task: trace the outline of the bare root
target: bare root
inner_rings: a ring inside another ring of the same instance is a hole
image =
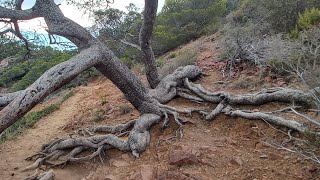
[[[193,112],[198,112],[205,116],[205,120],[212,121],[220,114],[224,114],[233,117],[240,117],[252,120],[262,120],[268,123],[289,128],[290,130],[294,130],[302,133],[310,130],[304,124],[274,115],[275,112],[278,113],[285,111],[292,110],[292,107],[301,107],[295,106],[272,112],[258,112],[236,109],[232,106],[247,105],[259,105],[274,101],[287,102],[294,102],[309,106],[313,105],[313,98],[311,94],[295,90],[278,88],[263,90],[254,94],[238,95],[234,95],[223,92],[211,93],[198,84],[195,84],[189,81],[187,72],[192,72],[190,77],[197,77],[201,72],[194,66],[181,68],[165,78],[160,82],[156,89],[150,91],[149,95],[153,97],[154,101],[149,102],[157,109],[157,112],[142,114],[139,119],[130,121],[126,123],[113,126],[97,126],[85,129],[83,135],[90,135],[82,137],[55,140],[50,143],[43,146],[42,151],[29,159],[35,159],[34,163],[23,170],[28,170],[36,168],[42,165],[56,166],[61,165],[63,166],[70,162],[76,162],[86,160],[90,160],[99,157],[100,161],[103,162],[103,156],[106,150],[113,148],[123,151],[131,152],[134,157],[138,158],[150,142],[150,130],[152,126],[159,123],[163,119],[162,128],[166,128],[169,124],[170,116],[172,116],[175,123],[178,127],[175,135],[171,138],[183,138],[183,123],[186,122],[179,115],[184,114],[191,116]],[[177,95],[195,102],[209,102],[218,104],[213,111],[209,112],[200,109],[187,108],[181,109],[162,104],[176,97]],[[86,156],[80,156],[83,151],[89,151],[92,153]],[[128,138],[119,138],[119,136],[128,135]],[[102,133],[102,135],[95,135],[95,133]]]

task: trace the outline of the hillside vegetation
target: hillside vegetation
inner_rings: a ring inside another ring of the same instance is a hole
[[[52,167],[63,166],[67,169],[54,169],[57,179],[173,179],[317,179],[320,175],[320,139],[319,135],[320,83],[320,1],[314,0],[166,0],[163,8],[157,15],[151,43],[156,57],[156,64],[162,80],[156,88],[146,91],[147,102],[147,111],[142,113],[128,97],[131,92],[123,93],[124,86],[128,86],[130,90],[144,91],[142,84],[133,78],[127,78],[121,70],[129,70],[124,67],[114,70],[112,66],[105,68],[107,79],[94,68],[83,65],[80,75],[41,102],[42,94],[37,105],[0,134],[0,175],[0,179],[21,178],[27,176],[35,178],[42,171]],[[0,92],[12,92],[26,89],[49,69],[68,60],[78,53],[85,59],[89,56],[104,59],[109,52],[105,50],[103,56],[91,56],[96,49],[92,47],[76,50],[61,46],[57,48],[43,46],[38,44],[30,44],[31,52],[26,51],[25,43],[1,34],[0,39]],[[145,70],[142,51],[139,45],[139,32],[143,22],[143,12],[133,4],[128,4],[126,11],[110,8],[93,11],[94,26],[88,28],[90,32],[114,52],[117,57],[127,66],[146,84]],[[34,96],[33,91],[38,91],[40,95],[45,86],[32,86],[29,96],[17,96],[24,98]],[[63,74],[65,69],[69,72],[80,67],[75,63],[56,72]],[[53,79],[38,81],[51,87],[50,81],[56,81]],[[28,156],[32,156],[27,160],[35,160],[32,165],[23,160]],[[56,90],[58,86],[53,85],[48,94]],[[13,101],[5,109],[10,109],[12,104],[20,104]],[[143,99],[145,96],[134,96],[133,99]],[[148,110],[157,106],[157,113]],[[32,175],[30,170],[40,168]],[[34,102],[24,102],[26,107]],[[114,74],[119,75],[122,79],[114,78]],[[91,67],[103,67],[88,63]],[[70,79],[58,76],[66,82]],[[198,65],[180,68],[187,65]],[[40,144],[44,144],[39,152]],[[21,109],[13,112],[18,114]]]

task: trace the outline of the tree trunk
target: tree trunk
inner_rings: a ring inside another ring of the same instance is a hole
[[[151,38],[154,26],[157,10],[158,4],[158,0],[145,0],[145,7],[143,17],[143,23],[140,32],[140,38],[139,36],[140,45],[143,55],[143,59],[144,61],[146,74],[149,84],[151,88],[155,88],[159,83],[160,82],[156,64],[155,62],[155,58],[153,50],[151,44]]]
[[[155,106],[154,100],[147,92],[138,78],[132,74],[130,70],[120,62],[118,58],[102,43],[96,39],[84,28],[64,16],[59,8],[54,2],[53,0],[37,0],[33,8],[29,10],[11,10],[1,7],[0,18],[17,19],[31,19],[35,17],[43,17],[47,24],[49,33],[59,35],[68,39],[76,45],[81,50],[79,54],[73,58],[67,61],[53,67],[46,72],[35,82],[29,87],[21,93],[8,105],[0,111],[0,133],[10,126],[26,113],[33,107],[48,95],[68,82],[85,70],[94,66],[103,74],[113,82],[125,95],[128,99],[140,113],[148,113],[160,114],[159,108]],[[13,96],[5,96],[4,98],[8,99]]]

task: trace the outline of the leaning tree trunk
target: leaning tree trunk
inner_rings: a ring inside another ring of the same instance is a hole
[[[193,79],[201,75],[201,70],[195,66],[180,67],[174,73],[167,76],[160,81],[151,85],[154,89],[147,91],[139,80],[127,67],[120,63],[119,59],[102,43],[97,40],[85,29],[64,16],[53,0],[37,0],[33,8],[29,10],[10,10],[0,6],[0,18],[19,20],[25,20],[43,16],[47,24],[49,33],[62,36],[70,40],[79,47],[80,53],[69,60],[53,67],[47,71],[35,82],[25,90],[17,93],[0,96],[1,107],[10,102],[5,108],[0,111],[0,134],[49,94],[67,83],[83,71],[91,67],[95,67],[115,84],[125,95],[130,102],[141,114],[140,119],[132,120],[127,123],[114,126],[104,126],[89,128],[90,136],[76,138],[58,139],[43,146],[41,152],[34,156],[37,160],[23,170],[36,168],[44,164],[56,165],[63,165],[69,162],[74,162],[82,160],[89,160],[100,155],[103,151],[114,148],[124,151],[130,151],[136,158],[145,150],[150,141],[150,128],[163,120],[163,128],[168,126],[169,115],[173,116],[174,121],[178,126],[176,133],[177,137],[182,137],[182,122],[179,113],[190,114],[195,111],[204,115],[207,120],[213,120],[218,114],[223,113],[228,116],[235,116],[250,119],[261,119],[267,122],[287,127],[300,132],[309,130],[304,124],[279,117],[268,113],[247,111],[236,109],[231,106],[248,105],[261,105],[272,101],[291,102],[297,102],[312,106],[313,98],[311,94],[295,90],[281,89],[275,89],[263,91],[253,94],[238,96],[222,92],[213,93],[206,90],[200,85],[194,84],[188,80]],[[176,97],[180,96],[195,101],[217,103],[216,108],[210,112],[197,109],[179,109],[161,104],[167,102]],[[149,65],[154,68],[154,57],[150,43],[150,39],[154,20],[146,18],[141,35],[142,46],[146,48],[146,54],[153,59]],[[153,12],[147,12],[155,15],[156,7],[155,0],[146,1],[146,7],[153,7]],[[128,141],[117,137],[125,131],[129,131]],[[77,156],[84,151],[94,152],[86,156]],[[92,136],[91,132],[101,132],[106,134]],[[152,71],[147,69],[151,78],[158,77],[151,75]],[[58,163],[53,164],[51,160],[59,159]],[[46,175],[53,176],[49,171]]]
[[[151,42],[151,38],[154,26],[157,10],[158,4],[158,0],[145,0],[145,7],[143,15],[143,22],[142,26],[140,30],[140,36],[139,38],[141,50],[143,54],[143,58],[145,66],[147,79],[151,88],[155,88],[159,83],[160,82],[158,73],[155,61],[155,56],[152,47]]]
[[[65,62],[55,66],[43,74],[40,78],[24,91],[20,92],[18,96],[13,101],[0,111],[0,133],[14,123],[17,119],[21,117],[49,94],[70,81],[80,73],[89,68],[94,66],[99,70],[117,86],[140,113],[151,113],[160,114],[158,107],[154,105],[154,100],[147,92],[140,81],[127,67],[120,63],[119,59],[102,43],[96,39],[85,29],[71,20],[65,17],[53,0],[37,0],[33,8],[28,10],[11,10],[0,6],[0,18],[4,18],[22,20],[32,19],[38,17],[43,17],[48,27],[48,33],[62,36],[68,39],[76,45],[81,50],[79,54],[73,58]],[[13,95],[18,94],[10,94],[2,99],[7,99],[4,104],[12,100]]]

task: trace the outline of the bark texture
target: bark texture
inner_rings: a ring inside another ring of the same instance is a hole
[[[145,7],[143,15],[143,22],[142,26],[140,30],[140,36],[139,38],[141,50],[143,54],[143,58],[145,66],[147,79],[151,88],[155,88],[158,84],[160,81],[155,60],[155,56],[152,47],[151,42],[151,38],[154,26],[157,10],[158,4],[158,0],[145,0]]]
[[[156,88],[147,91],[142,84],[127,67],[120,63],[119,59],[103,44],[94,38],[88,31],[64,16],[53,0],[37,0],[33,8],[29,10],[12,10],[0,7],[0,18],[5,18],[17,20],[24,20],[43,16],[47,24],[49,33],[56,34],[67,38],[79,47],[80,53],[66,62],[56,65],[46,72],[35,82],[24,91],[0,96],[0,105],[6,107],[0,111],[0,134],[49,94],[67,83],[83,71],[91,67],[95,67],[114,83],[141,114],[140,118],[121,125],[93,127],[86,131],[90,136],[62,139],[58,139],[43,146],[42,151],[28,159],[35,159],[34,163],[23,170],[28,170],[36,168],[42,165],[48,165],[52,166],[63,165],[69,162],[75,162],[83,160],[88,160],[98,157],[103,161],[101,154],[105,151],[112,148],[130,152],[137,158],[145,150],[150,141],[150,128],[163,120],[163,128],[168,127],[170,115],[178,126],[176,137],[183,137],[183,121],[178,115],[182,113],[189,115],[193,112],[199,112],[204,115],[207,120],[212,120],[217,116],[222,113],[228,116],[252,119],[260,119],[270,123],[286,127],[301,132],[309,130],[306,126],[301,123],[276,116],[272,114],[260,112],[253,112],[236,109],[231,106],[248,105],[259,105],[274,101],[299,103],[308,106],[312,106],[314,102],[313,94],[295,90],[278,88],[264,90],[253,94],[239,95],[234,95],[224,92],[213,93],[206,90],[201,85],[192,83],[189,79],[195,79],[201,75],[201,70],[195,66],[180,67],[174,73],[167,76],[159,82],[156,72],[150,40],[157,7],[157,0],[146,0],[144,23],[140,34],[141,48],[145,55],[149,68],[147,72],[149,82],[154,82],[151,87]],[[215,109],[210,112],[194,109],[179,109],[161,104],[166,103],[178,95],[197,102],[209,102],[218,104]],[[119,137],[123,131],[129,131],[128,141]],[[80,154],[84,151],[94,152],[85,156]],[[49,178],[53,178],[53,173],[45,173]],[[94,135],[95,132],[102,132],[102,135]]]
[[[11,102],[13,95],[5,95],[0,100],[4,105],[11,101],[5,108],[0,111],[0,133],[14,123],[18,118],[22,116],[49,94],[70,81],[80,73],[89,68],[95,66],[103,74],[113,82],[125,95],[130,102],[142,113],[146,113],[151,112],[156,114],[160,114],[159,108],[153,104],[154,99],[148,95],[146,90],[140,81],[127,67],[123,65],[115,55],[102,43],[96,39],[85,29],[71,20],[65,17],[53,0],[37,0],[33,8],[26,10],[12,10],[1,7],[0,18],[5,18],[17,20],[25,20],[37,17],[43,17],[48,27],[48,32],[65,37],[78,46],[81,51],[77,56],[65,62],[55,66],[46,72],[33,84],[21,93]]]

